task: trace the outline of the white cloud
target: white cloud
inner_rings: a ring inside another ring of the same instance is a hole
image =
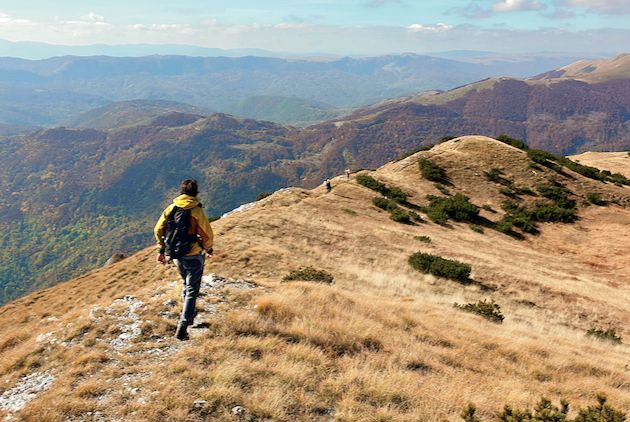
[[[29,26],[34,24],[34,22],[30,20],[26,19],[19,19],[14,18],[7,14],[2,12],[0,12],[0,24],[4,26],[12,25],[15,26]]]
[[[143,24],[139,23],[137,24],[129,25],[127,28],[133,31],[152,33],[169,33],[183,35],[193,35],[196,31],[191,25],[187,24]]]
[[[104,17],[93,12],[91,12],[86,15],[82,16],[81,19],[85,21],[98,22],[105,22],[105,18]]]
[[[519,11],[540,10],[546,7],[545,5],[541,3],[537,0],[502,0],[493,4],[492,9],[496,12],[510,12]]]
[[[411,32],[418,33],[430,33],[445,32],[450,31],[453,27],[449,25],[442,23],[433,24],[425,25],[416,23],[411,25],[407,26],[407,30]]]
[[[630,13],[630,1],[626,0],[566,0],[565,3],[567,6],[587,8],[588,10],[605,14],[626,14]]]

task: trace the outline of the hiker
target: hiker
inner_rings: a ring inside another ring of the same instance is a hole
[[[350,177],[351,173],[350,169],[346,169],[345,171],[346,179],[349,180],[350,180]]]
[[[324,183],[326,190],[327,194],[328,193],[330,192],[332,188],[330,179],[326,179]]]
[[[160,250],[156,261],[165,265],[167,256],[174,262],[183,280],[182,298],[183,302],[183,308],[175,335],[178,340],[188,340],[187,327],[194,323],[196,300],[199,293],[205,258],[204,251],[212,258],[213,252],[213,232],[209,221],[202,208],[202,204],[197,199],[198,185],[196,180],[187,179],[181,182],[181,195],[175,198],[172,204],[167,207],[160,217],[154,229],[154,233]]]

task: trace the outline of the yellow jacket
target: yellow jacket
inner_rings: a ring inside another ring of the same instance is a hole
[[[210,223],[203,210],[197,198],[187,195],[181,195],[173,200],[173,204],[169,205],[163,212],[155,226],[154,233],[159,248],[162,251],[164,247],[164,238],[167,226],[167,218],[175,206],[185,209],[191,209],[191,225],[189,234],[195,234],[199,237],[199,242],[193,244],[191,249],[187,256],[192,256],[202,254],[204,250],[209,250],[213,244],[213,232]]]

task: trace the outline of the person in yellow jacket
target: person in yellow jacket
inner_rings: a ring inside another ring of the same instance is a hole
[[[182,298],[183,302],[183,307],[176,334],[178,340],[188,340],[187,327],[193,324],[195,313],[196,300],[199,293],[205,260],[204,249],[210,258],[213,252],[213,232],[209,221],[203,210],[202,206],[197,199],[198,185],[195,180],[187,179],[181,183],[181,195],[175,198],[172,204],[165,209],[154,228],[154,233],[159,249],[157,261],[162,264],[166,264],[165,237],[167,233],[167,223],[170,215],[180,209],[190,210],[190,218],[188,232],[190,243],[190,250],[184,255],[180,257],[172,257],[183,280]]]

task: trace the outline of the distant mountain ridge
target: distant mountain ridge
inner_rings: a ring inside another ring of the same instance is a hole
[[[112,103],[89,111],[67,122],[65,126],[80,128],[107,129],[114,128],[120,128],[126,126],[135,126],[145,124],[151,124],[155,119],[175,113],[185,114],[189,115],[196,116],[195,120],[206,116],[212,114],[211,110],[204,109],[185,104],[172,101],[158,100],[133,100]],[[192,121],[188,121],[182,124],[192,123]]]
[[[293,98],[304,103],[321,103],[342,109],[359,107],[385,99],[414,94],[429,89],[448,89],[491,76],[508,75],[522,77],[529,76],[572,62],[573,58],[541,59],[517,61],[507,60],[473,63],[413,54],[372,57],[331,59],[327,60],[286,59],[268,57],[213,57],[167,56],[123,57],[96,56],[90,57],[66,56],[34,61],[14,58],[0,58],[0,124],[51,127],[60,125],[91,109],[119,101],[142,100],[161,100],[174,101],[221,112],[233,112],[241,104],[263,97]],[[269,119],[285,123],[322,121],[330,117],[316,108],[307,116],[304,107],[293,122],[286,119],[290,114],[281,109],[279,117],[264,115]]]

